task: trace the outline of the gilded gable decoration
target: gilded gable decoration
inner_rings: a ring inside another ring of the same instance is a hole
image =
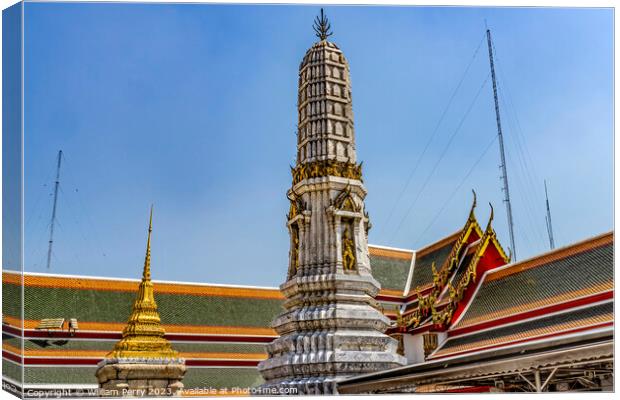
[[[351,192],[351,188],[348,184],[345,189],[340,192],[333,202],[335,208],[342,211],[356,212],[360,212],[361,208],[356,202],[355,198]]]

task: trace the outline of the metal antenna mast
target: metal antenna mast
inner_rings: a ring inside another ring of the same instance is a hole
[[[546,214],[546,222],[549,239],[550,247],[553,250],[555,247],[553,233],[550,208],[547,190],[546,179],[544,182],[545,189],[546,203],[547,216]]]
[[[486,30],[490,64],[493,88],[494,100],[497,126],[500,150],[501,164],[503,185],[504,199],[506,206],[511,248],[514,261],[517,259],[515,245],[513,219],[509,191],[508,179],[507,175],[503,137],[501,123],[497,88],[492,46],[491,33],[489,29]]]
[[[60,172],[62,156],[62,150],[59,150],[58,155],[57,164],[56,177],[54,191],[54,196],[52,213],[50,225],[50,236],[48,248],[47,261],[47,269],[49,272],[51,265],[51,261],[53,242],[54,229],[56,217],[57,202],[59,185],[60,181]]]

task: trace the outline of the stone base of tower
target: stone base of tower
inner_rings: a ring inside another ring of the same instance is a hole
[[[282,285],[281,290],[288,298],[284,305],[292,304],[290,308],[275,319],[273,325],[280,336],[267,346],[269,358],[261,362],[258,368],[266,382],[260,388],[257,393],[262,394],[337,394],[337,382],[351,376],[387,370],[405,365],[407,359],[397,353],[398,341],[383,333],[390,325],[390,320],[372,305],[375,300],[366,292],[378,290],[373,277],[339,274],[324,275],[315,275],[315,279],[295,278]],[[312,296],[316,299],[315,305],[298,306],[297,302],[308,301]],[[305,291],[307,285],[312,286],[316,293]]]
[[[406,364],[406,358],[395,353],[397,341],[385,335],[374,335],[374,332],[310,332],[306,334],[313,342],[334,343],[334,347],[318,345],[316,350],[301,354],[290,352],[265,360],[259,364],[259,369],[266,381],[259,389],[258,394],[272,395],[283,394],[337,394],[337,382],[351,376],[387,370],[400,367]],[[305,334],[300,333],[276,339],[286,342],[292,342]],[[373,350],[363,351],[364,348],[374,347],[371,343],[382,343],[385,350],[381,351]],[[282,342],[273,344],[278,346]],[[352,350],[343,350],[347,348]]]
[[[180,395],[180,392],[183,388],[182,380],[186,370],[184,360],[148,359],[105,359],[98,366],[96,376],[99,383],[99,392],[101,397],[138,397],[151,396],[155,397]]]
[[[270,381],[260,386],[255,393],[259,395],[321,395],[338,394],[338,382],[355,374],[346,374],[335,376],[316,376],[287,378]],[[372,368],[367,368],[368,364],[366,363],[365,372],[376,372],[399,367],[404,365],[403,360],[399,359],[389,363],[373,363]],[[331,365],[336,369],[357,369],[345,366],[349,363],[335,363]],[[319,370],[331,369],[327,364],[321,366],[317,366]]]

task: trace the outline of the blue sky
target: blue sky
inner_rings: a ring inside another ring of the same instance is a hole
[[[287,265],[288,241],[284,218],[289,205],[284,194],[291,182],[289,167],[294,162],[298,63],[315,40],[310,24],[320,8],[313,6],[262,6],[27,3],[25,10],[25,270],[44,272],[56,151],[64,151],[52,272],[138,278],[143,260],[149,205],[155,203],[152,261],[154,279],[274,286],[284,281]],[[363,161],[372,243],[417,249],[457,230],[466,221],[473,187],[478,192],[478,217],[484,226],[489,214],[488,201],[495,206],[494,226],[504,247],[510,246],[499,178],[499,155],[486,46],[483,40],[485,19],[494,36],[519,259],[548,250],[544,213],[543,178],[548,181],[556,245],[561,246],[613,229],[612,11],[603,9],[356,7],[325,7],[334,29],[333,38],[350,62],[358,158]],[[433,132],[433,139],[407,187],[406,182]],[[463,82],[441,120],[453,92],[463,75]]]

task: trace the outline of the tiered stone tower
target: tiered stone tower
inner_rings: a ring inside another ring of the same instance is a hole
[[[269,358],[258,365],[266,382],[262,389],[296,388],[299,394],[337,394],[336,382],[345,377],[397,367],[406,364],[405,358],[397,354],[397,341],[384,334],[390,322],[380,311],[374,298],[380,289],[379,283],[372,276],[368,253],[367,236],[369,221],[363,202],[367,192],[362,183],[361,164],[356,164],[356,158],[349,67],[344,55],[336,45],[326,40],[331,33],[329,23],[322,12],[315,22],[315,30],[320,40],[307,51],[300,66],[299,78],[297,163],[292,170],[293,186],[287,193],[291,203],[287,223],[290,235],[289,267],[287,281],[279,287],[286,298],[284,312],[274,320],[273,325],[280,337],[268,346]]]
[[[164,338],[165,332],[161,324],[155,300],[150,268],[150,243],[152,228],[152,208],[151,211],[145,260],[142,280],[127,324],[122,333],[122,338],[113,349],[99,365],[96,374],[99,384],[101,395],[114,397],[127,396],[131,397],[154,396],[158,397],[178,394],[183,387],[182,380],[186,370],[184,360],[179,357],[177,351],[173,350],[169,341]]]

